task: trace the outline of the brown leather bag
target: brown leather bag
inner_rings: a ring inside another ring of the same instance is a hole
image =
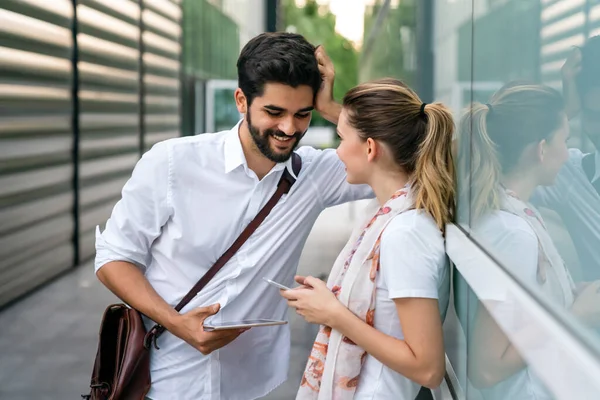
[[[147,333],[142,320],[142,314],[124,304],[113,304],[106,309],[101,323],[98,346],[91,379],[90,394],[81,396],[88,400],[143,400],[150,389],[150,345],[158,349],[156,341],[166,328],[155,324]],[[231,246],[175,307],[178,312],[186,306],[241,247],[264,220],[277,203],[283,194],[288,193],[296,179],[285,169],[278,184],[276,192]],[[296,153],[292,153],[293,170],[297,177],[302,165],[300,157]]]

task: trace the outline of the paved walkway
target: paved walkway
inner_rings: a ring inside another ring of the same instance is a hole
[[[92,364],[96,349],[98,328],[101,316],[106,306],[117,299],[95,279],[92,264],[87,264],[76,269],[0,313],[0,399],[13,400],[62,400],[79,399],[81,394],[87,391]],[[326,274],[349,236],[355,211],[361,204],[339,206],[328,210],[321,215],[309,237],[300,261],[299,273],[315,275]],[[285,400],[294,398],[316,330],[314,326],[307,324],[292,312],[290,318],[292,333],[292,354],[289,380],[264,399],[270,400]]]

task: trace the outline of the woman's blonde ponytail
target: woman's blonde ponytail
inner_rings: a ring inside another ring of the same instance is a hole
[[[432,103],[422,108],[427,122],[426,134],[418,150],[413,187],[416,203],[416,207],[424,209],[431,214],[440,228],[444,231],[446,223],[452,221],[455,205],[455,168],[451,148],[454,130],[454,124],[451,112],[442,103]]]
[[[451,113],[442,103],[424,105],[416,93],[400,81],[392,79],[383,79],[373,82],[362,84],[352,89],[346,94],[343,104],[348,113],[348,120],[351,126],[357,129],[363,139],[371,138],[385,143],[391,151],[395,164],[409,175],[417,209],[423,209],[431,215],[441,230],[445,231],[445,225],[453,219],[455,203],[455,169],[451,148],[454,125]]]

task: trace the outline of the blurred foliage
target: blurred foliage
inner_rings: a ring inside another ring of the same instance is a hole
[[[315,0],[307,0],[304,7],[297,7],[294,0],[281,0],[283,29],[303,35],[307,40],[316,46],[322,44],[334,64],[336,73],[334,88],[334,97],[336,101],[341,102],[346,92],[358,83],[358,53],[350,41],[335,31],[336,18],[326,6],[319,6]],[[312,126],[326,126],[331,125],[315,111],[312,121]]]
[[[360,81],[366,81],[386,77],[401,79],[409,85],[414,85],[416,64],[416,38],[415,34],[416,24],[416,2],[412,0],[402,0],[395,6],[389,9],[382,22],[377,25],[377,17],[384,4],[385,0],[377,0],[374,5],[367,7],[365,15],[365,25],[362,54],[360,60]]]

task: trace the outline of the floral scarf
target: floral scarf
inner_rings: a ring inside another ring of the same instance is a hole
[[[389,222],[397,215],[415,207],[408,186],[396,192],[384,206],[377,208],[377,200],[369,204],[369,218],[354,231],[346,245],[336,260],[328,280],[327,285],[341,302],[355,314],[369,325],[374,326],[376,278],[379,267],[379,248],[382,233]],[[361,369],[367,353],[346,337],[326,326],[321,326],[313,346],[296,399],[301,400],[341,400],[352,399],[359,381]]]

